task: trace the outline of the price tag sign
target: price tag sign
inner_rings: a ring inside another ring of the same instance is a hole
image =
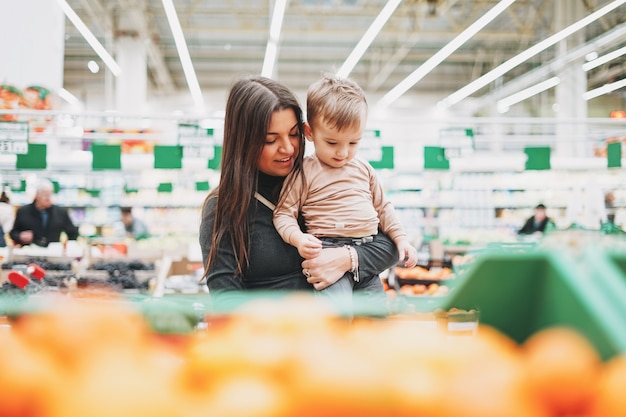
[[[439,136],[439,146],[443,148],[445,156],[448,159],[461,157],[469,155],[474,152],[475,147],[474,140],[474,131],[470,128],[449,128],[445,129],[441,129]]]
[[[29,127],[28,122],[0,122],[0,154],[4,155],[7,154],[28,154],[28,149]]]
[[[200,126],[193,124],[178,124],[178,139],[179,143],[183,148],[183,157],[194,157],[199,158],[212,159],[215,153],[214,148],[215,143],[214,138],[214,131],[210,128],[201,128]]]

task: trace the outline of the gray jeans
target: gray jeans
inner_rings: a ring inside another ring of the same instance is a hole
[[[361,275],[359,282],[354,281],[353,273],[347,271],[340,279],[330,286],[322,290],[316,292],[317,295],[329,301],[344,316],[348,318],[355,316],[385,316],[388,314],[387,305],[387,296],[384,291],[382,283],[378,274],[366,276]],[[330,238],[322,237],[323,248],[336,247],[341,247],[347,245],[363,245],[372,241],[373,237],[357,238]]]

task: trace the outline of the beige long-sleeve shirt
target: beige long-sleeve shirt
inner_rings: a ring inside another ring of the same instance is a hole
[[[316,156],[312,155],[304,159],[303,168],[306,180],[305,186],[298,178],[289,190],[283,189],[285,196],[284,204],[277,208],[274,214],[274,223],[278,232],[286,242],[290,242],[290,236],[295,232],[301,232],[297,220],[300,211],[306,224],[306,232],[319,237],[362,237],[376,234],[379,228],[393,240],[406,234],[398,220],[393,206],[385,197],[381,183],[370,163],[354,157],[345,167],[335,168],[322,163]]]

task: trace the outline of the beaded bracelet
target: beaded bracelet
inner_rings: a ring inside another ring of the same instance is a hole
[[[344,245],[344,247],[348,250],[350,258],[351,264],[351,268],[349,272],[353,273],[353,278],[355,282],[359,282],[360,280],[358,268],[358,256],[353,253],[353,248],[349,245]]]

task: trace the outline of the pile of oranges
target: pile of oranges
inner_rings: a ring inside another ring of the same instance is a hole
[[[454,337],[407,321],[359,318],[349,323],[337,317],[309,297],[295,296],[279,300],[255,300],[228,316],[210,318],[208,328],[175,338],[154,334],[137,308],[121,300],[66,299],[14,320],[9,328],[0,329],[0,416],[31,417],[186,417],[215,416],[278,417],[305,416],[553,417],[562,416],[595,417],[626,416],[626,398],[621,394],[626,382],[626,355],[602,361],[587,340],[573,330],[553,327],[539,332],[520,345],[492,328],[483,325],[473,337]]]

